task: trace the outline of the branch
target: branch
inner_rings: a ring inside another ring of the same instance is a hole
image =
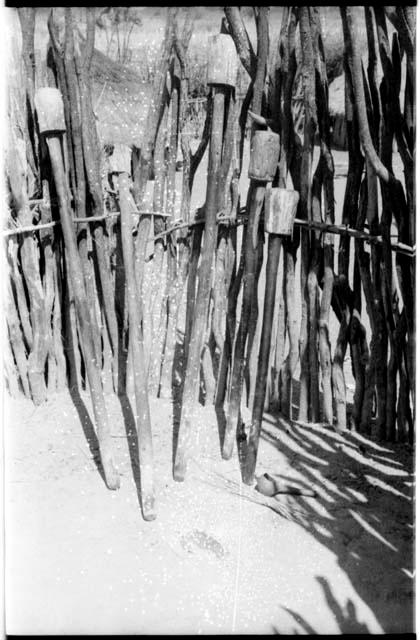
[[[252,79],[254,79],[257,66],[257,57],[254,52],[248,33],[245,26],[238,6],[232,7],[224,7],[225,14],[227,19],[231,35],[234,41],[240,59],[244,67]]]
[[[269,36],[268,17],[269,7],[260,7],[256,15],[257,37],[258,44],[257,57],[257,65],[253,90],[252,106],[252,110],[257,113],[261,113],[267,64],[269,47]]]
[[[355,25],[354,12],[354,8],[349,6],[342,10],[343,25],[345,32],[345,43],[348,50],[349,65],[351,70],[356,108],[358,118],[360,139],[366,158],[371,165],[378,176],[387,183],[395,183],[395,177],[384,165],[377,154],[372,141],[367,115],[366,101],[363,83],[361,54],[362,48],[357,36],[357,29]]]
[[[86,20],[87,26],[85,48],[84,53],[82,57],[81,67],[84,72],[88,72],[90,68],[92,60],[94,48],[95,34],[95,7],[86,7]]]
[[[50,37],[54,52],[58,56],[62,58],[64,54],[63,50],[63,46],[59,40],[59,35],[58,28],[54,20],[54,9],[52,8],[49,15],[47,23]]]
[[[206,114],[206,118],[201,139],[198,147],[195,153],[191,156],[190,173],[190,187],[191,189],[195,173],[200,163],[206,149],[209,140],[211,127],[212,105],[211,93],[209,93],[207,104]]]
[[[401,6],[391,7],[388,6],[384,8],[386,15],[396,30],[400,39],[402,45],[407,55],[409,76],[412,82],[414,81],[414,33],[413,28],[414,26],[412,18],[410,14],[411,7],[399,7]]]
[[[180,37],[178,27],[175,23],[174,32],[174,48],[180,64],[181,72],[181,77],[185,79],[187,60],[187,52],[192,34],[194,19],[191,14],[191,9],[187,7],[187,13],[181,35]]]

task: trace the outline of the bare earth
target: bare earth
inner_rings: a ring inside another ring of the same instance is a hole
[[[252,501],[261,499],[253,489],[239,485],[238,460],[221,461],[217,423],[212,408],[197,406],[198,450],[184,483],[175,483],[171,476],[172,442],[172,406],[170,400],[151,400],[158,519],[148,523],[141,518],[133,416],[127,404],[110,395],[107,401],[122,485],[119,492],[108,492],[94,463],[97,456],[88,395],[73,400],[67,392],[36,408],[27,400],[9,401],[6,431],[6,623],[8,634],[110,633],[353,633],[408,632],[413,627],[413,488],[412,455],[405,445],[383,446],[349,433],[344,438],[331,430],[295,427],[289,433],[268,413],[264,422],[257,473],[268,471],[317,490],[318,498],[284,496],[273,501],[276,510]]]

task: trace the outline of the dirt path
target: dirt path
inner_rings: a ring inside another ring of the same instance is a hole
[[[5,435],[6,455],[6,625],[9,634],[94,633],[287,633],[400,632],[412,630],[413,598],[412,459],[406,446],[383,446],[349,433],[345,438],[330,431],[295,426],[288,432],[272,416],[266,415],[257,472],[279,473],[317,491],[318,499],[286,497],[274,501],[275,511],[253,501],[259,494],[238,484],[238,461],[221,461],[217,424],[212,409],[198,406],[196,426],[201,453],[190,466],[186,483],[172,482],[172,405],[164,400],[151,400],[155,454],[158,519],[150,524],[142,521],[138,497],[138,476],[130,454],[137,446],[130,407],[113,396],[107,399],[123,488],[115,494],[106,489],[95,465],[96,452],[88,397],[73,399],[65,393],[36,409],[28,400],[10,401]]]

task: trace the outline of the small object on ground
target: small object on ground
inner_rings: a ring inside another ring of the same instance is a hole
[[[267,473],[265,473],[257,478],[257,483],[256,490],[267,496],[272,497],[278,494],[283,494],[300,495],[310,497],[316,497],[317,495],[315,491],[311,489],[303,488],[291,485],[281,480],[274,478]]]

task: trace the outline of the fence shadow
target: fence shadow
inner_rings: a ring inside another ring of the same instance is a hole
[[[99,444],[97,436],[92,421],[85,404],[76,386],[69,387],[71,399],[78,414],[79,420],[83,430],[84,435],[89,446],[89,449],[96,467],[105,485],[106,485],[106,480],[100,457]]]
[[[317,500],[301,498],[304,516],[300,524],[317,541],[334,553],[338,565],[345,573],[363,602],[370,608],[385,633],[413,633],[414,601],[412,571],[414,557],[412,524],[414,519],[411,484],[413,480],[413,455],[408,445],[384,443],[347,430],[342,436],[331,429],[293,423],[287,428],[268,415],[264,422],[261,437],[263,441],[281,452],[290,471],[287,475],[278,470],[282,478],[296,484],[295,472],[303,485],[313,488],[317,493]],[[334,596],[332,588],[324,576],[316,576],[328,605],[342,633],[369,633],[365,623],[358,620],[355,603],[349,599],[343,608]],[[315,630],[310,620],[305,620],[299,611],[287,610],[299,626],[297,633],[320,633],[323,629]]]
[[[120,403],[128,445],[131,468],[136,488],[137,496],[140,508],[142,507],[141,498],[141,481],[139,463],[139,446],[138,437],[135,419],[130,401],[127,395],[122,393],[117,396]]]
[[[348,598],[344,607],[340,605],[333,593],[328,580],[318,575],[316,579],[323,589],[324,595],[329,608],[334,616],[341,634],[369,634],[369,629],[367,625],[358,619],[355,605],[352,599]],[[294,620],[298,625],[294,630],[294,634],[306,633],[310,635],[318,635],[314,627],[299,613],[287,607],[283,606],[283,610],[287,612]],[[277,627],[273,626],[273,632],[277,634],[281,634],[281,632]]]

